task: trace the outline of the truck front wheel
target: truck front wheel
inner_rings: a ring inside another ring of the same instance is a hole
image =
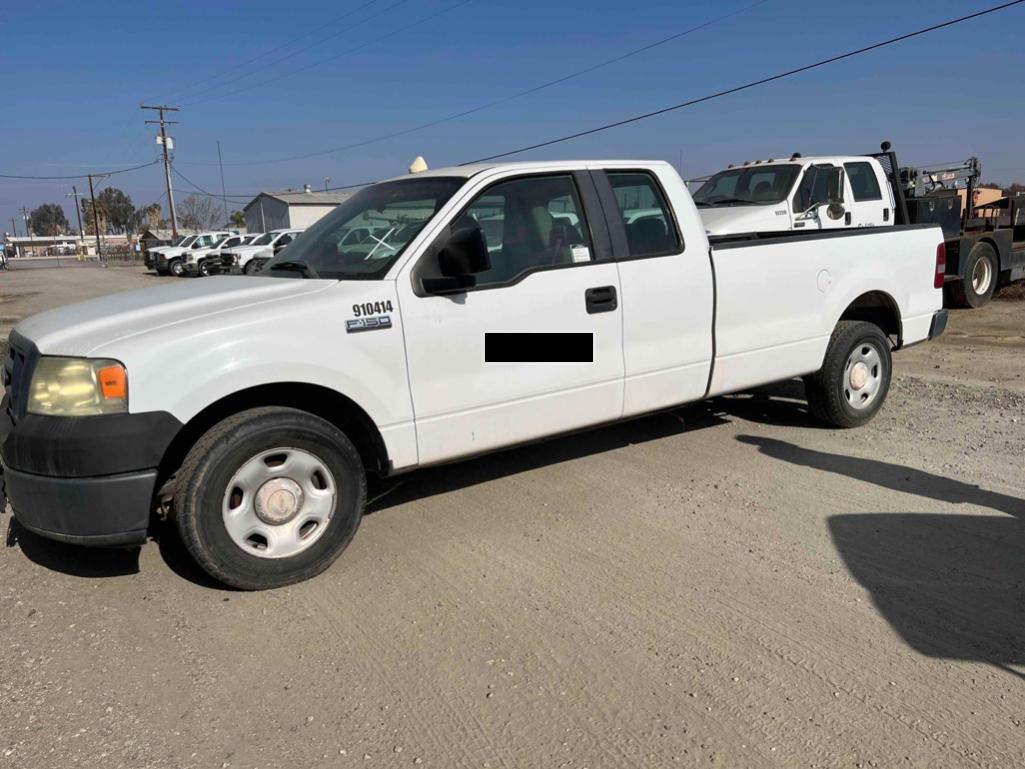
[[[950,298],[955,307],[978,308],[987,304],[992,298],[996,288],[998,276],[996,251],[989,243],[979,242],[971,250],[965,267],[963,279],[949,285]]]
[[[810,411],[819,420],[834,427],[849,428],[861,426],[870,421],[881,407],[887,395],[891,381],[892,363],[889,340],[879,327],[871,323],[860,321],[840,321],[832,334],[822,367],[817,373],[805,377],[805,388]]]
[[[184,275],[184,265],[181,259],[173,259],[168,264],[168,273],[176,277],[180,277]]]
[[[236,414],[215,425],[195,444],[184,461],[176,483],[175,506],[180,534],[193,559],[211,576],[228,585],[247,590],[274,588],[308,579],[326,569],[348,545],[357,530],[366,502],[366,477],[360,455],[349,439],[331,423],[302,410],[278,407],[260,407]]]

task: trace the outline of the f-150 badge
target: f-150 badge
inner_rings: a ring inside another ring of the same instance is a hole
[[[346,321],[346,327],[347,333],[351,333],[390,328],[392,327],[392,322],[390,316],[385,315],[374,317],[365,317]]]

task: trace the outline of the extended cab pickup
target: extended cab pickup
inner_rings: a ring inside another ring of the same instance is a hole
[[[891,380],[891,351],[942,333],[943,237],[936,227],[899,227],[710,241],[683,182],[667,163],[609,161],[474,165],[410,175],[364,188],[306,231],[255,276],[223,276],[112,295],[30,317],[11,332],[0,450],[11,505],[21,525],[46,537],[89,545],[141,544],[156,508],[172,511],[187,549],[209,574],[238,588],[266,588],[305,579],[326,568],[352,539],[365,506],[367,474],[388,475],[803,375],[811,411],[827,424],[846,428],[866,423],[884,402]]]

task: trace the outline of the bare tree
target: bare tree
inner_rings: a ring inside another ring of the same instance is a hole
[[[220,207],[210,198],[197,196],[193,194],[185,198],[180,204],[179,211],[182,226],[186,228],[208,230],[217,226],[222,215]]]

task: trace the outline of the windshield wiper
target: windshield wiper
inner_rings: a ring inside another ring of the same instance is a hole
[[[732,198],[724,198],[722,199],[707,203],[707,205],[711,206],[741,204],[754,204],[754,201],[746,199]]]
[[[264,269],[290,271],[300,272],[305,277],[315,279],[320,277],[314,268],[305,262],[300,260],[286,260],[279,262],[265,265]]]

